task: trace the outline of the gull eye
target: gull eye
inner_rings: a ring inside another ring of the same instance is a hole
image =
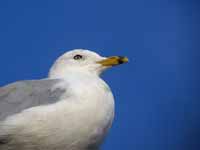
[[[76,55],[72,58],[74,58],[74,60],[79,60],[83,58],[83,56],[81,55]]]

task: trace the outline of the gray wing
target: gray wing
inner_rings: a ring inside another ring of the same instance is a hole
[[[52,87],[62,81],[58,79],[48,79],[46,80],[32,80],[22,81],[16,82],[0,88],[0,121],[4,120],[7,117],[20,112],[26,109],[36,106],[41,105],[45,105],[57,102],[62,94],[65,92],[65,89],[58,88],[54,88]]]

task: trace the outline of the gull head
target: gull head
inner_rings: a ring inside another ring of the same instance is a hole
[[[101,56],[93,51],[81,49],[74,49],[76,50],[69,51],[65,53],[57,59],[51,68],[49,73],[49,77],[52,78],[65,78],[69,73],[82,74],[98,75],[98,76],[105,70],[114,66],[128,62],[128,58],[126,57],[119,56],[105,57]]]

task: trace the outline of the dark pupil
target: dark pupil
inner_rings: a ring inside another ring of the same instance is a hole
[[[81,55],[78,55],[74,56],[74,58],[75,60],[82,59],[82,56]]]

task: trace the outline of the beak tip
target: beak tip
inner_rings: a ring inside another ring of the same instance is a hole
[[[129,62],[129,61],[128,57],[120,57],[120,59],[119,59],[121,63],[125,63]]]

